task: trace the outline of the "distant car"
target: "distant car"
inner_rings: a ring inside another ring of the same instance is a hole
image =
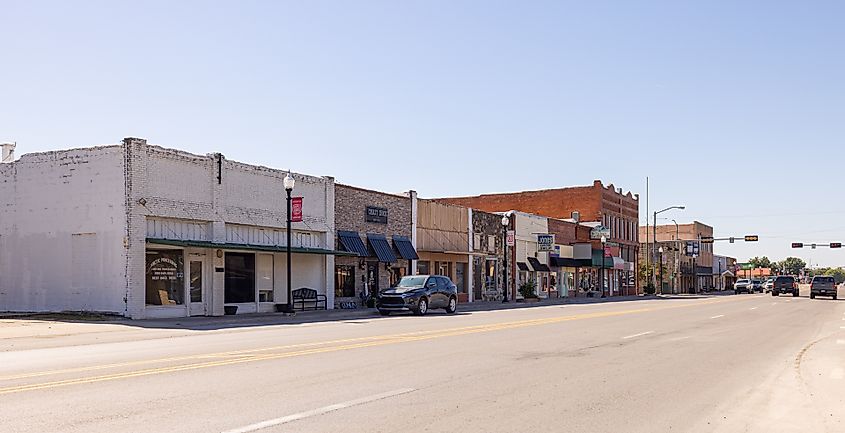
[[[768,292],[772,291],[776,277],[772,276],[773,277],[768,277],[765,281],[763,285],[763,288],[764,292]]]
[[[393,312],[410,311],[417,315],[424,315],[431,309],[440,308],[445,309],[447,313],[452,314],[456,312],[457,306],[457,287],[448,277],[436,275],[414,275],[402,277],[395,286],[380,292],[377,298],[376,306],[380,314],[386,316]]]
[[[763,290],[763,281],[760,279],[753,279],[755,278],[751,279],[751,283],[752,292],[762,292]]]
[[[831,296],[833,300],[837,300],[837,286],[833,276],[814,276],[811,282],[810,291],[810,298],[813,299],[818,295],[823,296]]]
[[[771,290],[772,296],[778,296],[782,293],[791,293],[793,297],[799,296],[799,290],[798,285],[794,277],[790,276],[781,275],[774,278],[772,282],[772,288]]]
[[[752,293],[751,281],[747,279],[738,279],[734,285],[734,290],[735,294],[743,293]]]

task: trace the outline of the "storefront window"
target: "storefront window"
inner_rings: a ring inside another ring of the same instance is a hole
[[[202,302],[202,296],[203,274],[202,276],[203,265],[202,261],[191,260],[190,263],[190,301],[194,303]]]
[[[417,273],[420,275],[429,275],[430,273],[430,262],[428,261],[418,261],[417,264]]]
[[[225,253],[224,303],[244,303],[255,302],[255,255],[250,253]]]
[[[146,250],[146,305],[183,305],[185,300],[185,290],[183,256],[183,250]]]
[[[467,265],[464,263],[455,263],[455,280],[454,282],[457,287],[457,291],[460,293],[467,293],[466,286],[466,269]]]
[[[390,287],[394,287],[399,281],[402,277],[406,275],[406,269],[402,267],[392,267],[390,275]]]
[[[355,265],[335,265],[335,297],[355,297]]]

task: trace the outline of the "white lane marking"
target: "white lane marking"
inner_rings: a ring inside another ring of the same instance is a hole
[[[845,339],[837,339],[836,342],[836,344],[843,345],[845,345]]]
[[[644,332],[636,334],[623,337],[621,338],[624,339],[628,339],[637,337],[645,335],[651,334],[655,331],[646,331],[648,332]]]
[[[834,368],[831,372],[830,377],[834,379],[841,379],[845,378],[845,370],[842,369],[844,368],[836,367],[838,368]]]
[[[778,304],[777,302],[772,302],[772,304],[770,305],[774,306]]]
[[[691,338],[691,336],[681,336],[683,337],[678,337],[670,339],[670,341],[678,341]]]
[[[380,400],[408,393],[415,391],[415,389],[409,388],[404,388],[373,395],[331,405],[265,421],[226,431],[223,433],[244,433],[251,432],[287,423],[294,421],[327,413]]]
[[[724,315],[718,315],[710,317],[710,319],[714,319],[724,317]]]
[[[754,310],[758,308],[758,307],[755,306],[755,307],[750,308],[750,310]]]

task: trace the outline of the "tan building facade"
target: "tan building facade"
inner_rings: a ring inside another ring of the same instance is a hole
[[[672,224],[650,227],[641,226],[639,236],[642,242],[642,254],[641,261],[652,263],[652,267],[659,270],[653,263],[661,261],[660,247],[663,249],[662,260],[664,267],[663,286],[664,292],[681,293],[697,293],[714,287],[713,268],[713,244],[699,243],[700,237],[713,237],[713,227],[697,221],[686,224]],[[691,255],[692,251],[687,251],[687,242],[698,243],[698,252],[695,256]],[[655,271],[655,281],[660,279],[660,271]],[[658,282],[658,291],[661,286]]]
[[[424,274],[443,275],[451,278],[457,287],[460,302],[469,302],[470,277],[473,273],[471,256],[472,248],[470,234],[472,230],[471,223],[471,210],[465,207],[447,204],[432,200],[419,199],[417,203],[416,245],[419,258],[416,269],[417,274]]]

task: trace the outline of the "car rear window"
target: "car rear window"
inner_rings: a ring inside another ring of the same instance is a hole
[[[794,278],[789,276],[780,276],[782,277],[777,277],[776,281],[779,282],[786,282],[790,283],[794,282]]]
[[[813,280],[814,282],[827,283],[834,283],[834,278],[832,277],[826,277],[828,276],[823,277],[817,276],[818,277],[814,277]]]

